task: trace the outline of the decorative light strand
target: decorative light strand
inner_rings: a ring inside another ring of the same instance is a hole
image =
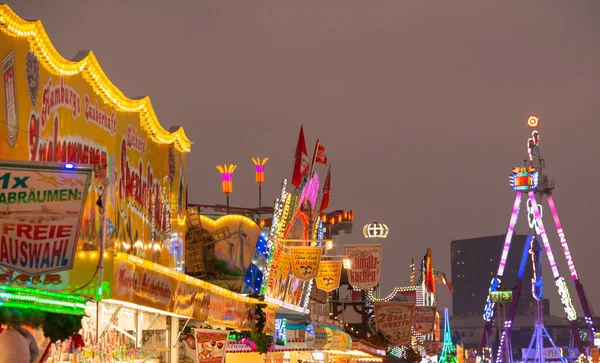
[[[50,73],[61,76],[73,76],[79,74],[89,83],[93,90],[99,93],[105,103],[109,103],[115,106],[119,111],[139,113],[142,128],[148,132],[154,141],[167,144],[174,144],[177,149],[182,152],[189,152],[192,144],[181,127],[173,132],[164,129],[160,124],[153,109],[149,97],[138,99],[129,99],[110,81],[100,66],[95,56],[91,51],[81,60],[76,62],[68,60],[61,56],[53,45],[40,21],[27,21],[21,18],[12,11],[8,5],[0,5],[0,31],[12,37],[26,38],[29,44],[29,48],[39,57],[41,62],[45,65]]]
[[[0,286],[0,306],[23,308],[30,308],[45,311],[81,315],[85,314],[85,298],[78,296],[54,292],[7,285],[9,286]]]

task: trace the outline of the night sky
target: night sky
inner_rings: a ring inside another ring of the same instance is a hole
[[[189,202],[207,204],[225,203],[216,164],[237,163],[231,205],[253,207],[258,203],[251,156],[269,157],[263,194],[264,204],[276,198],[282,178],[289,178],[300,124],[304,125],[309,155],[319,137],[332,165],[332,209],[354,209],[356,216],[354,235],[341,237],[340,243],[362,243],[362,225],[373,220],[387,223],[391,231],[384,247],[382,293],[388,294],[395,285],[407,284],[409,258],[421,259],[427,246],[433,249],[434,267],[450,275],[450,240],[505,233],[515,195],[508,186],[508,172],[526,158],[526,141],[530,133],[524,122],[531,113],[540,116],[541,153],[547,160],[547,173],[556,182],[555,199],[577,269],[593,307],[600,313],[598,246],[599,167],[600,61],[600,1],[501,0],[377,1],[283,1],[21,0],[8,2],[21,17],[42,20],[55,46],[67,59],[84,49],[92,49],[107,75],[129,98],[148,94],[163,126],[182,125],[194,144],[188,159]],[[545,220],[562,274],[570,281],[551,218]],[[552,299],[552,313],[564,317],[556,289],[547,284],[546,295]],[[450,304],[449,292],[441,290],[442,304]],[[524,212],[517,231],[527,233]],[[316,169],[324,180],[326,167]],[[546,262],[546,281],[552,281]]]

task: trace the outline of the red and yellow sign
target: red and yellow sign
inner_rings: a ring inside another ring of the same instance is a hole
[[[274,250],[273,259],[270,266],[270,272],[266,296],[280,300],[284,300],[287,289],[287,286],[290,278],[291,264],[291,256],[288,248],[287,248],[281,244],[277,244]]]
[[[185,159],[191,145],[182,129],[166,130],[159,124],[148,97],[140,99],[129,99],[107,79],[92,53],[76,63],[60,56],[52,45],[40,22],[31,22],[21,19],[5,5],[0,5],[0,60],[2,64],[2,86],[0,90],[0,116],[7,121],[0,124],[0,159],[96,165],[98,169],[87,197],[79,240],[79,244],[97,245],[101,234],[101,217],[96,205],[103,177],[108,181],[105,204],[110,226],[107,247],[133,254],[172,267],[179,263],[179,246],[185,230],[184,216],[185,200]]]
[[[302,281],[307,281],[316,278],[318,274],[321,255],[322,251],[322,247],[290,247],[293,276]]]
[[[196,363],[223,363],[225,360],[225,356],[227,348],[229,335],[229,331],[218,330],[198,329],[194,329]]]
[[[316,281],[317,287],[322,290],[328,292],[335,290],[339,287],[342,269],[342,261],[321,261],[320,263],[319,272]]]

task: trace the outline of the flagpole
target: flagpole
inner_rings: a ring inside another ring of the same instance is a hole
[[[312,178],[314,175],[314,167],[316,159],[318,148],[320,144],[319,139],[317,139],[315,146],[315,147],[311,164],[311,167],[309,173],[310,178]]]
[[[295,165],[296,155],[296,149],[294,149],[294,154],[292,160],[293,160],[292,164],[292,168],[291,175],[293,175]],[[303,128],[303,124],[301,124],[301,131]]]

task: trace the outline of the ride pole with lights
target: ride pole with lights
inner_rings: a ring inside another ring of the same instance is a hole
[[[217,165],[216,167],[221,174],[222,186],[222,192],[226,194],[227,215],[230,213],[230,206],[229,195],[232,191],[232,175],[237,166],[238,165],[231,164],[227,165],[226,163],[222,165]]]
[[[255,166],[255,180],[258,185],[259,204],[259,208],[262,207],[262,184],[264,181],[264,166],[269,159],[270,158],[254,158],[253,156],[252,160]]]

